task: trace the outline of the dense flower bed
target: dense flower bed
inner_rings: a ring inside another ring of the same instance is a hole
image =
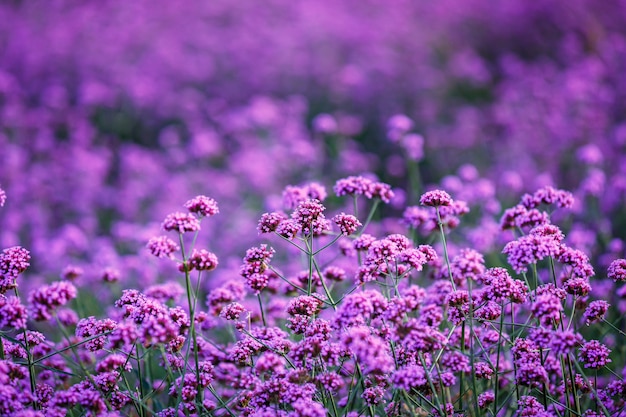
[[[343,212],[327,217],[327,190],[318,183],[284,189],[284,210],[261,214],[257,229],[264,242],[247,250],[238,272],[203,295],[202,284],[219,265],[218,256],[196,244],[203,225],[217,220],[218,202],[200,195],[183,205],[188,211],[169,214],[162,223],[163,235],[151,238],[146,245],[153,257],[175,265],[178,271],[163,284],[138,289],[123,289],[102,319],[90,315],[73,282],[80,277],[74,270],[62,279],[31,291],[26,300],[18,292],[32,259],[27,249],[17,246],[2,251],[1,342],[2,414],[19,416],[116,415],[348,416],[369,415],[409,416],[504,415],[513,411],[519,416],[585,415],[622,415],[626,387],[611,357],[618,338],[625,336],[610,297],[596,299],[591,294],[595,273],[587,255],[565,243],[565,236],[549,212],[573,207],[573,194],[547,186],[522,197],[518,206],[505,210],[500,222],[501,234],[509,240],[503,248],[499,264],[487,265],[483,252],[451,244],[469,210],[466,203],[439,189],[422,194],[421,205],[407,208],[406,232],[379,235],[370,223],[380,203],[389,203],[394,193],[387,184],[354,175],[335,182],[334,193],[353,202],[352,215]],[[605,275],[614,282],[626,281],[626,259],[615,259]],[[114,282],[120,277],[108,275],[107,281]]]

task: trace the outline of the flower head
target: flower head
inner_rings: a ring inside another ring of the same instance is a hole
[[[332,219],[335,223],[340,229],[341,233],[348,236],[356,232],[357,229],[363,225],[361,223],[355,216],[346,214],[342,212],[341,214],[337,215]]]
[[[165,219],[162,224],[162,228],[166,231],[175,231],[181,234],[187,232],[194,232],[200,230],[200,223],[196,217],[190,213],[176,212],[168,215]]]
[[[446,192],[442,190],[434,190],[424,193],[420,198],[420,203],[421,205],[433,207],[448,206],[452,205],[453,200],[450,195]]]
[[[618,281],[622,282],[626,281],[626,259],[615,259],[610,265],[607,271],[607,276],[612,279],[616,282]]]
[[[585,343],[580,349],[578,358],[583,364],[585,368],[599,369],[612,361],[609,358],[610,351],[607,347],[596,340],[592,340]]]
[[[148,241],[147,246],[151,254],[159,258],[173,257],[172,256],[174,252],[180,249],[177,243],[171,239],[165,236],[160,236],[156,237],[153,237]]]
[[[190,213],[194,213],[204,217],[212,216],[220,212],[216,201],[209,197],[203,195],[199,195],[188,201],[184,205]]]

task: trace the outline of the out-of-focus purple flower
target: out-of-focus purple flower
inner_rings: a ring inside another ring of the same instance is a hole
[[[586,164],[591,165],[597,165],[602,163],[604,158],[602,152],[599,147],[595,144],[590,143],[579,148],[576,153],[578,160]]]
[[[6,193],[0,186],[0,207],[2,207],[5,205],[7,198]]]
[[[549,205],[554,204],[561,208],[571,208],[574,203],[574,199],[572,193],[564,190],[556,189],[550,186],[546,186],[536,191],[532,195],[526,194],[521,198],[521,202],[526,208],[531,209],[543,204]]]
[[[337,132],[338,127],[337,122],[333,116],[329,114],[323,113],[318,115],[313,119],[312,124],[315,131],[326,134],[333,134]]]
[[[478,406],[483,409],[486,408],[495,401],[495,395],[493,391],[488,391],[481,393],[478,397]]]
[[[14,296],[6,297],[0,293],[0,328],[22,329],[26,328],[27,315],[27,311],[18,298]]]
[[[371,234],[364,233],[353,241],[353,246],[355,250],[360,251],[365,251],[369,250],[370,246],[377,240],[374,236],[370,235]]]
[[[390,185],[380,182],[376,182],[361,176],[350,176],[337,181],[333,188],[334,191],[337,196],[351,195],[355,196],[362,195],[370,199],[375,198],[380,198],[384,203],[389,203],[393,195]]]
[[[120,279],[120,271],[116,269],[111,267],[107,267],[102,271],[101,276],[102,281],[107,283],[118,282]]]
[[[403,220],[406,225],[412,228],[417,229],[427,222],[430,218],[430,214],[428,210],[418,206],[410,206],[405,209],[403,216]]]
[[[412,129],[414,124],[412,120],[407,116],[403,114],[397,114],[390,117],[387,123],[387,136],[390,141],[395,142],[399,142],[403,137],[407,133]]]
[[[168,258],[173,256],[174,252],[180,249],[177,243],[171,239],[165,236],[159,236],[157,237],[153,237],[148,241],[147,246],[151,254],[159,258]]]
[[[80,267],[72,265],[69,265],[65,267],[61,273],[61,278],[62,278],[69,281],[74,281],[76,280],[84,274],[84,270]]]
[[[29,301],[33,310],[32,316],[34,320],[40,321],[52,319],[52,313],[56,308],[64,305],[77,296],[77,291],[74,285],[66,281],[58,281],[38,288],[29,294]]]
[[[405,149],[408,158],[414,161],[421,161],[424,157],[424,139],[421,135],[412,133],[414,134],[408,134],[403,137],[401,142],[401,146]]]
[[[565,330],[563,331],[556,331],[552,333],[550,342],[550,346],[554,354],[558,356],[559,355],[568,353],[580,344],[583,340],[581,335],[570,330]]]

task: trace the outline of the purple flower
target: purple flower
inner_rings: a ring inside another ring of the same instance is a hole
[[[168,215],[163,222],[162,225],[163,230],[168,231],[175,231],[182,234],[182,233],[200,231],[200,223],[196,217],[190,213],[176,212]]]
[[[547,417],[553,414],[548,414],[543,406],[535,397],[529,396],[522,396],[518,401],[519,413],[519,417]]]
[[[346,278],[346,271],[343,269],[336,266],[327,266],[322,272],[323,277],[328,280],[335,281],[344,281]]]
[[[474,365],[474,371],[477,378],[481,379],[485,379],[490,380],[494,373],[494,371],[492,368],[488,363],[484,362],[476,362]]]
[[[256,263],[258,262],[269,263],[269,262],[275,253],[274,249],[263,244],[258,247],[252,247],[247,250],[244,259],[245,262],[250,263]]]
[[[172,257],[174,252],[180,249],[177,243],[171,239],[165,236],[159,236],[157,237],[153,237],[148,241],[147,246],[151,254],[159,258],[167,258]]]
[[[61,273],[61,278],[62,278],[69,281],[74,281],[84,274],[84,270],[81,268],[77,266],[71,265],[69,265],[65,267]]]
[[[14,296],[6,297],[0,293],[0,328],[5,328],[22,329],[26,328],[27,314],[26,308],[23,306],[18,298]]]
[[[532,306],[531,310],[533,314],[543,326],[550,326],[554,323],[558,323],[561,319],[561,315],[563,308],[561,301],[558,297],[550,293],[546,293],[538,295]]]
[[[342,212],[334,217],[332,219],[335,223],[340,229],[341,233],[348,236],[356,232],[357,229],[363,225],[361,223],[355,216],[346,214]]]
[[[412,228],[417,229],[429,221],[431,217],[429,210],[418,206],[411,206],[406,208],[403,214],[403,221],[407,226]]]
[[[194,250],[188,261],[190,269],[201,271],[210,271],[215,269],[218,265],[218,260],[217,256],[213,253],[203,249],[199,250]]]
[[[595,322],[602,321],[608,310],[610,305],[609,303],[603,300],[598,300],[590,303],[583,315],[586,324],[588,325]]]
[[[584,278],[573,278],[566,281],[563,285],[566,292],[573,295],[577,297],[581,297],[587,295],[591,290],[591,286],[589,283],[588,279]]]
[[[85,338],[89,338],[100,335],[104,333],[110,332],[116,328],[117,324],[111,319],[98,320],[92,316],[90,317],[79,321],[76,327],[76,336]],[[93,352],[104,348],[107,340],[105,336],[90,339],[85,345],[88,350]]]
[[[552,333],[550,341],[550,346],[553,353],[557,356],[568,353],[574,348],[578,346],[583,340],[581,335],[570,330],[566,330],[564,331],[556,331]]]
[[[294,239],[297,234],[301,229],[301,225],[296,221],[292,219],[286,219],[279,224],[275,231],[279,235],[285,238],[290,240]]]
[[[448,206],[452,205],[453,201],[450,195],[446,192],[442,190],[434,190],[424,193],[420,198],[420,204],[426,206],[435,207]]]
[[[7,198],[6,193],[1,187],[0,190],[0,207],[2,207],[5,205]]]
[[[540,211],[536,209],[528,209],[524,206],[520,204],[512,208],[506,209],[500,220],[500,227],[502,230],[513,229],[517,227],[522,228],[532,228],[549,223],[549,217],[548,213]]]
[[[360,236],[354,240],[353,245],[355,250],[360,251],[367,251],[370,247],[377,239],[373,236],[365,233]]]
[[[351,177],[344,178],[337,181],[333,188],[334,191],[337,196],[352,195],[363,195],[367,193],[372,182],[372,181],[364,177],[360,176],[349,176]]]
[[[618,281],[622,282],[626,281],[626,259],[617,259],[612,262],[608,268],[607,273],[607,277],[612,279],[616,282]]]
[[[546,186],[536,191],[533,195],[526,194],[521,198],[521,202],[526,208],[531,209],[543,204],[549,205],[554,204],[561,208],[569,208],[573,206],[574,200],[573,195],[569,192],[564,190],[556,189],[550,186]]]
[[[579,351],[578,359],[582,362],[585,368],[599,369],[612,361],[609,358],[610,351],[607,347],[596,340],[592,340],[583,344]]]
[[[66,281],[58,281],[51,284],[40,287],[33,291],[29,295],[29,302],[31,303],[33,311],[33,319],[38,321],[45,320],[49,320],[52,316],[52,311],[58,307],[65,305],[72,299],[76,298],[77,294],[76,288],[70,283]]]
[[[288,209],[294,209],[303,202],[307,200],[316,200],[323,201],[327,196],[327,192],[324,186],[315,182],[313,182],[301,187],[295,186],[286,186],[283,192],[283,205]]]
[[[19,246],[15,246],[10,248],[4,249],[0,255],[0,295],[16,287],[15,278],[26,270],[30,265],[29,261],[31,259],[29,251]]]
[[[273,232],[277,230],[281,222],[287,219],[287,217],[284,213],[278,212],[274,212],[270,213],[264,213],[261,217],[258,223],[257,229],[260,234],[269,233]]]
[[[187,208],[190,213],[194,213],[204,217],[212,216],[219,213],[218,203],[213,199],[203,195],[199,195],[190,200],[185,203],[184,207]]]
[[[323,304],[319,296],[313,296],[301,295],[291,300],[287,307],[287,313],[291,315],[302,315],[306,316],[311,317],[317,314],[320,310]]]
[[[409,392],[415,389],[422,392],[426,392],[430,390],[428,379],[426,375],[426,372],[422,366],[416,365],[412,365],[402,368],[401,368],[394,372],[391,379],[394,386]]]
[[[518,273],[527,271],[527,265],[534,264],[543,259],[549,256],[555,256],[560,253],[561,243],[563,239],[563,235],[557,227],[552,225],[543,225],[532,229],[529,234],[521,237],[518,240],[507,243],[501,253],[507,254],[507,259],[509,263]]]
[[[488,391],[481,393],[478,397],[478,406],[483,409],[486,408],[495,401],[495,395],[493,391]]]

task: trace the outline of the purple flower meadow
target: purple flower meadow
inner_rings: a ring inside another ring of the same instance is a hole
[[[0,295],[0,417],[126,416],[435,417],[626,416],[626,221],[626,79],[626,19],[623,2],[509,0],[503,5],[487,0],[396,1],[232,2],[221,0],[108,0],[0,1]]]

